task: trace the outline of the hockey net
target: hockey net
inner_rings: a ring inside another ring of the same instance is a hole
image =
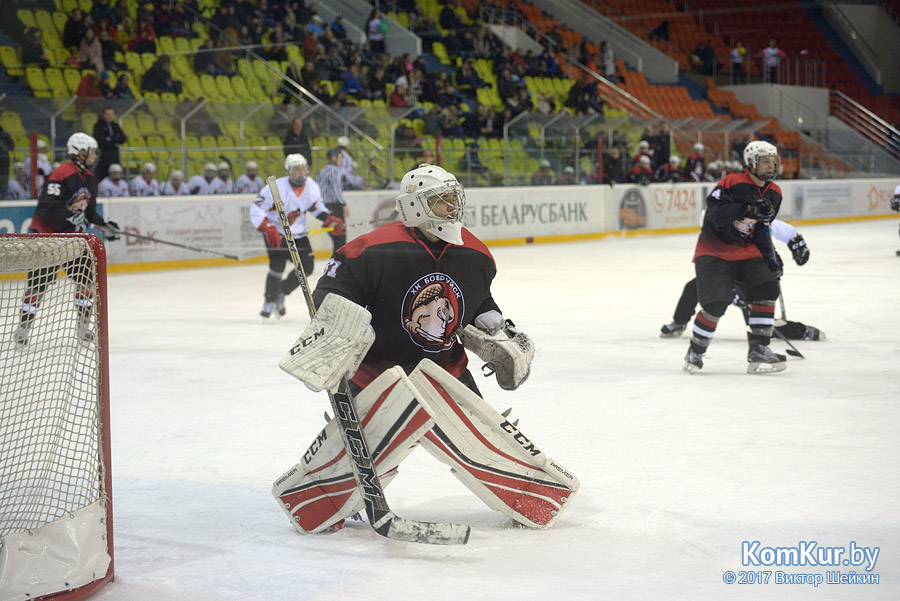
[[[98,238],[87,234],[56,235],[0,235],[0,601],[46,598],[74,600],[87,598],[113,577],[113,551],[108,390],[105,251]]]

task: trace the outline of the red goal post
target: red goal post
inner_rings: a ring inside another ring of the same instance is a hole
[[[75,601],[88,598],[114,577],[109,394],[106,254],[101,239],[89,234],[0,234],[0,601],[48,599]]]

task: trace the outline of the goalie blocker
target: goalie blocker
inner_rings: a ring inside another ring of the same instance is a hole
[[[555,521],[579,488],[578,479],[564,467],[548,457],[512,423],[454,377],[426,358],[407,378],[401,368],[395,367],[383,373],[355,398],[365,434],[373,450],[373,458],[383,485],[387,486],[397,473],[397,466],[418,444],[450,467],[456,477],[490,507],[528,527],[545,528]],[[315,533],[337,525],[363,508],[336,425],[332,420],[313,442],[299,463],[277,480],[273,487],[273,493],[297,530],[303,533]]]

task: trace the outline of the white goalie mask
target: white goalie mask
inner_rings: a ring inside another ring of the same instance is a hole
[[[308,163],[306,158],[300,153],[295,153],[286,156],[284,166],[291,184],[295,186],[303,186],[308,175]]]
[[[397,198],[397,206],[404,224],[409,227],[418,227],[444,241],[456,245],[463,244],[461,233],[465,202],[465,191],[455,176],[437,165],[421,164],[420,166],[406,173],[400,183],[401,194]]]
[[[67,142],[67,154],[77,165],[83,169],[89,169],[94,165],[99,157],[99,147],[95,138],[83,132],[78,132],[71,135]]]
[[[762,141],[751,141],[745,148],[743,154],[744,164],[751,174],[764,181],[770,181],[774,179],[779,172],[780,162],[777,148],[770,143]],[[773,162],[771,167],[762,172],[759,171],[759,160],[764,157],[773,157]]]

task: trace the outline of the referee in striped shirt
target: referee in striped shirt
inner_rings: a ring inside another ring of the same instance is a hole
[[[330,148],[326,155],[328,163],[321,169],[316,180],[320,188],[324,204],[330,213],[346,221],[349,211],[346,206],[346,201],[342,192],[342,182],[340,168],[343,162],[343,155],[339,148]],[[346,243],[346,233],[336,235],[330,231],[335,251]]]

